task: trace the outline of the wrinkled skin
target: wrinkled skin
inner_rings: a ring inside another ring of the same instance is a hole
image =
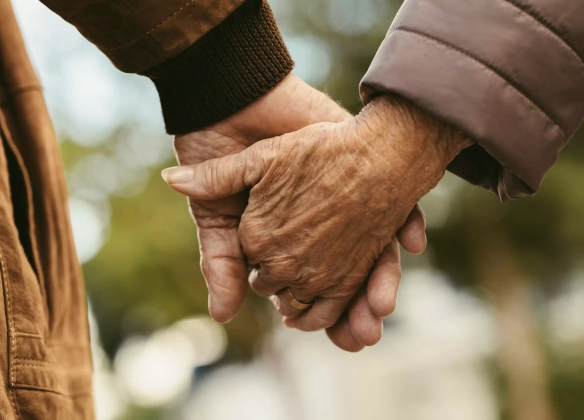
[[[240,152],[259,140],[299,129],[315,122],[326,121],[337,122],[352,121],[352,117],[325,95],[309,87],[294,76],[289,76],[274,91],[234,116],[208,129],[175,138],[175,147],[180,165],[189,165]],[[239,244],[238,231],[241,216],[247,203],[247,191],[243,190],[215,197],[206,196],[202,199],[190,199],[191,212],[198,226],[202,260],[201,264],[210,292],[209,302],[211,315],[220,322],[226,322],[234,316],[244,298],[247,284],[248,265]],[[327,332],[334,343],[345,350],[357,351],[378,341],[381,336],[383,318],[393,310],[400,277],[398,244],[395,237],[381,257],[371,276],[371,280],[362,286],[362,292],[354,300],[343,318],[335,325],[331,324]],[[416,208],[405,227],[399,233],[399,238],[405,248],[414,253],[423,251],[425,242],[423,213]],[[283,315],[292,318],[302,315],[275,295],[272,300]],[[260,276],[252,274],[252,284],[264,297],[274,294],[278,289],[267,293],[258,287]],[[371,308],[365,292],[368,286],[371,290],[375,311]],[[210,172],[205,177],[212,177],[214,173]],[[260,260],[251,255],[253,262]]]

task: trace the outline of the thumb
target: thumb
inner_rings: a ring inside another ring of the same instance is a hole
[[[259,142],[239,153],[215,159],[208,160],[199,164],[169,168],[162,171],[161,175],[171,188],[194,199],[203,200],[211,200],[228,197],[240,192],[256,184],[261,180],[275,155],[274,139]]]

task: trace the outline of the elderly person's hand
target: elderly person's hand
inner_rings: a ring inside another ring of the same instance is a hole
[[[272,92],[234,116],[205,130],[176,138],[175,147],[180,165],[187,165],[239,152],[258,140],[301,128],[318,121],[351,121],[351,116],[325,95],[311,88],[294,76],[289,76]],[[247,201],[246,191],[216,200],[190,200],[191,211],[198,225],[202,259],[201,263],[210,291],[210,312],[215,319],[226,322],[235,315],[245,295],[248,269],[238,241],[237,232],[239,220]],[[347,350],[360,350],[363,346],[361,342],[368,344],[377,340],[381,330],[382,319],[370,310],[367,300],[355,299],[350,311],[353,328],[349,326],[349,314],[327,332],[334,343]],[[412,213],[411,222],[400,233],[400,240],[406,249],[415,253],[423,251],[425,244],[423,215],[417,210]],[[377,277],[389,278],[396,289],[400,277],[398,243],[394,241],[380,261]],[[376,294],[382,299],[386,285],[381,284]],[[391,306],[393,301],[389,300],[385,306]],[[285,305],[281,305],[282,311],[286,311]],[[370,287],[375,289],[373,280]],[[353,331],[360,339],[355,339]]]

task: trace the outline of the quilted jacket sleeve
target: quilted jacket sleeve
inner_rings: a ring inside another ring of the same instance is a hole
[[[450,170],[473,183],[490,188],[503,200],[522,197],[537,191],[545,175],[554,164],[561,150],[576,131],[584,116],[584,8],[578,0],[406,0],[398,14],[361,84],[362,99],[367,102],[381,92],[393,92],[401,95],[456,126],[477,140],[477,144],[460,154],[451,165]]]

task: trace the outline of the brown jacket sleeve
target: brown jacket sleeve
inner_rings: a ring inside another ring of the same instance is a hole
[[[394,92],[407,98],[466,132],[477,140],[477,144],[460,154],[448,169],[473,183],[492,189],[504,200],[522,197],[537,191],[545,175],[555,162],[560,151],[581,123],[584,113],[584,9],[578,0],[406,0],[397,16],[361,84],[362,99],[367,102],[380,92]]]
[[[153,80],[159,93],[167,129],[170,134],[186,133],[215,123],[238,111],[270,90],[292,70],[293,63],[283,42],[267,0],[41,0],[50,8],[76,27],[83,35],[100,49],[121,71],[144,74]]]

